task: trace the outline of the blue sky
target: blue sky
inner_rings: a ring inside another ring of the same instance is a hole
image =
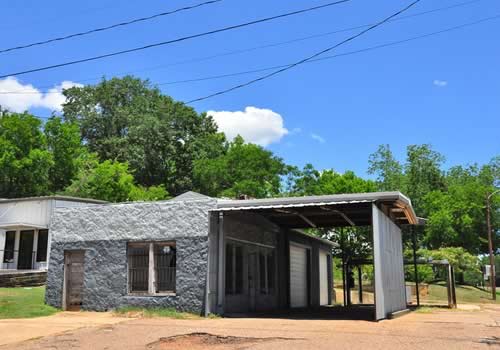
[[[407,144],[430,143],[447,158],[447,166],[476,162],[484,163],[500,152],[500,47],[498,39],[500,18],[473,26],[398,45],[303,65],[267,80],[225,95],[193,104],[198,111],[215,111],[219,121],[229,133],[241,132],[275,152],[289,163],[301,166],[309,162],[320,168],[332,168],[338,171],[352,170],[366,176],[368,156],[381,144],[389,144],[399,159],[403,158]],[[36,114],[47,117],[59,102],[57,94],[42,95],[44,91],[66,82],[86,84],[96,82],[100,76],[110,77],[130,72],[153,83],[163,83],[237,72],[291,63],[355,34],[355,30],[279,46],[190,63],[170,65],[177,62],[275,43],[375,22],[405,6],[409,1],[353,1],[313,12],[171,45],[78,65],[18,76],[16,81],[0,82],[0,90],[12,90],[13,86],[40,90],[41,95],[7,95],[0,96],[0,105],[27,106]],[[27,69],[149,44],[325,3],[329,1],[249,1],[225,0],[217,4],[102,33],[33,48],[0,54],[0,75]],[[21,0],[0,3],[1,49],[93,28],[173,9],[202,1],[131,1],[120,3],[109,0],[77,2]],[[436,31],[500,14],[500,1],[482,0],[451,9],[389,23],[338,49],[335,53],[344,53]],[[218,91],[259,76],[263,73],[245,75],[196,82],[160,85],[161,91],[179,100],[188,100]],[[405,15],[461,3],[467,0],[441,1],[423,0]]]

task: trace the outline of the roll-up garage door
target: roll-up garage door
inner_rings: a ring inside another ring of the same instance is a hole
[[[328,305],[328,257],[327,252],[319,250],[319,275],[320,281],[319,279],[320,291],[320,305]]]
[[[307,249],[303,247],[297,246],[291,244],[290,247],[290,307],[306,307],[308,303],[307,263]]]

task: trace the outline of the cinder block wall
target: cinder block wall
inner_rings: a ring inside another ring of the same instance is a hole
[[[170,201],[145,203],[134,203],[58,209],[51,220],[50,228],[52,235],[51,256],[47,279],[46,302],[56,307],[62,307],[64,272],[64,250],[85,250],[83,304],[81,309],[103,311],[124,306],[154,307],[152,306],[174,307],[179,310],[202,313],[204,309],[208,246],[209,210],[216,207],[216,201],[211,199],[204,200]],[[177,249],[176,288],[176,295],[162,296],[127,296],[127,242],[175,241]]]

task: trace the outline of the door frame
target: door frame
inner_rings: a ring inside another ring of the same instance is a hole
[[[69,280],[69,269],[67,268],[68,264],[67,257],[72,253],[82,253],[83,255],[83,260],[84,260],[83,264],[85,264],[85,250],[81,249],[76,249],[72,250],[64,250],[63,272],[63,282],[62,301],[61,305],[63,310],[66,311],[67,309],[67,302],[68,292],[67,290],[69,286],[68,284]]]

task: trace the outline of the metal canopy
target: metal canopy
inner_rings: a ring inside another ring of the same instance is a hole
[[[393,221],[399,224],[416,224],[417,220],[409,199],[399,192],[376,192],[372,193],[346,194],[318,196],[289,197],[266,199],[238,200],[219,200],[216,211],[225,213],[249,211],[261,214],[282,227],[289,228],[327,227],[356,226],[367,226],[372,224],[372,203],[379,205]]]

